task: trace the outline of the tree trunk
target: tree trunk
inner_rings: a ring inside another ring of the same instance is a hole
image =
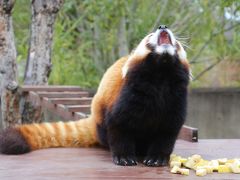
[[[50,0],[52,1],[44,0],[32,0],[32,14],[31,35],[30,46],[28,52],[28,57],[26,67],[24,80],[24,84],[31,85],[48,85],[48,78],[50,74],[52,65],[51,62],[52,39],[53,37],[53,27],[56,17],[57,13],[62,5],[64,0]]]
[[[48,78],[50,74],[52,65],[51,62],[52,40],[53,38],[53,28],[56,16],[63,3],[63,0],[32,0],[32,14],[31,33],[30,46],[29,44],[28,57],[25,72],[24,80],[24,84],[29,85],[48,85]],[[21,106],[22,122],[25,123],[40,122],[44,120],[43,110],[39,104],[33,104],[24,100],[24,98],[21,102]]]
[[[98,70],[99,72],[103,73],[104,71],[104,65],[105,67],[104,61],[101,61],[101,59],[103,59],[102,55],[100,51],[100,46],[98,44],[100,40],[100,33],[101,33],[97,23],[98,21],[98,17],[95,17],[94,21],[93,32],[93,58],[95,66]]]
[[[19,110],[19,98],[18,87],[17,76],[16,53],[16,49],[14,40],[14,36],[12,23],[11,12],[14,5],[15,0],[0,0],[0,63],[1,85],[1,103],[2,119],[2,123],[3,127],[7,127],[16,124],[21,123],[21,118]]]
[[[119,47],[118,52],[119,57],[125,56],[128,55],[129,51],[128,46],[127,37],[126,24],[126,20],[124,15],[123,17],[121,17],[118,30],[118,42],[119,46],[117,47]]]

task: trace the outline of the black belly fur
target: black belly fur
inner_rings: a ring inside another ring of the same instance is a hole
[[[104,123],[98,127],[98,131],[100,139],[103,145],[108,146],[112,152],[114,163],[121,165],[136,165],[136,156],[144,156],[145,158],[144,162],[146,165],[153,166],[165,165],[169,158],[169,156],[173,149],[179,131],[184,122],[186,116],[187,96],[187,87],[189,80],[188,70],[180,63],[178,57],[165,55],[160,56],[152,53],[142,62],[128,72],[126,82],[121,91],[119,98],[113,106],[111,111],[105,111],[105,116]]]

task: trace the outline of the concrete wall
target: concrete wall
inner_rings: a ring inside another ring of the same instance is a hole
[[[186,124],[194,127],[199,128],[199,138],[240,138],[240,88],[231,88],[215,89],[211,89],[205,88],[207,89],[197,89],[191,90],[189,94],[188,107],[188,115]]]

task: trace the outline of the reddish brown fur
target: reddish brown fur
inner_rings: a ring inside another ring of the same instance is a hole
[[[94,97],[91,107],[92,112],[91,117],[97,124],[101,123],[103,119],[102,114],[103,109],[101,108],[111,108],[111,107],[115,101],[118,96],[121,89],[124,83],[124,79],[122,77],[122,68],[125,62],[127,61],[128,57],[124,57],[120,59],[107,70],[103,77],[98,89],[97,93]]]

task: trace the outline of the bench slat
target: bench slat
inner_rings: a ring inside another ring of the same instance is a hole
[[[34,91],[43,91],[52,92],[56,91],[54,92],[70,91],[82,91],[83,89],[77,86],[36,86],[28,85],[24,85],[24,87],[23,85],[21,89],[23,92]]]
[[[37,94],[41,97],[56,98],[73,98],[88,97],[89,95],[89,93],[87,92],[82,91],[78,92],[37,92]]]
[[[66,109],[71,112],[81,112],[89,114],[90,112],[90,105],[69,105],[65,106]]]
[[[57,104],[72,105],[90,105],[92,100],[92,98],[88,97],[85,97],[81,98],[51,98],[48,100],[52,103]]]

